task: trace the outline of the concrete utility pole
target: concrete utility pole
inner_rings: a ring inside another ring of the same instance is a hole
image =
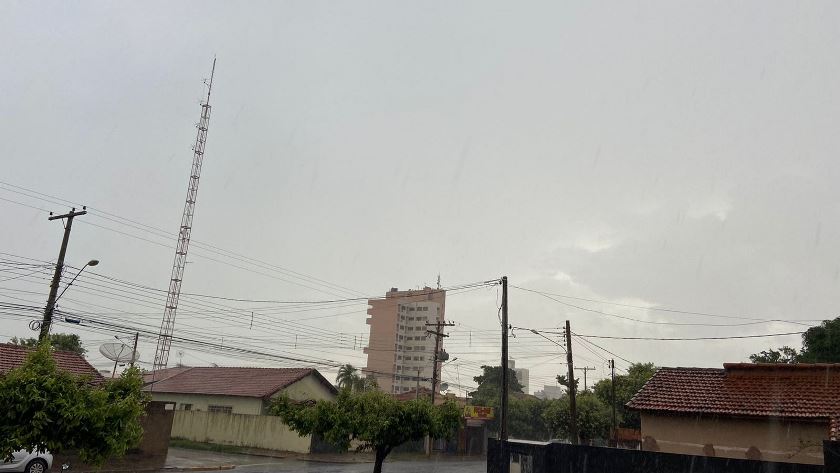
[[[576,370],[583,371],[584,373],[584,391],[588,391],[587,378],[587,372],[589,371],[593,371],[597,368],[593,367],[583,367],[581,368],[575,368]]]
[[[83,206],[83,211],[76,212],[74,207],[68,214],[54,216],[51,212],[48,220],[67,219],[65,225],[63,238],[50,289],[40,329],[39,338],[39,343],[48,338],[56,301],[57,292],[60,285],[61,274],[63,270],[64,261],[72,225],[74,217],[87,214],[86,207]]]
[[[579,443],[577,420],[576,399],[576,392],[574,376],[573,356],[572,349],[572,337],[569,320],[566,320],[565,327],[566,347],[568,371],[568,389],[570,405],[570,425],[569,429],[571,438],[570,441],[574,444]]]
[[[501,458],[500,473],[509,473],[510,469],[510,458],[508,444],[508,403],[509,377],[508,330],[508,285],[507,276],[501,278],[502,291],[501,308],[502,341],[501,354],[502,357],[501,362],[502,375],[500,405],[500,417],[499,436],[501,451]]]

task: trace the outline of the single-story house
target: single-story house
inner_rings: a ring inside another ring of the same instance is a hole
[[[101,374],[81,355],[72,351],[52,350],[52,357],[56,364],[58,370],[79,376],[85,376],[89,378],[93,384],[100,384],[105,381]],[[33,349],[32,348],[11,344],[2,343],[0,346],[0,374],[5,373],[11,370],[22,366]]]
[[[296,401],[332,400],[337,396],[337,389],[315,369],[307,368],[194,367],[177,367],[146,374],[144,390],[149,393],[154,401],[163,401],[175,404],[175,414],[172,431],[172,438],[182,438],[194,441],[282,451],[307,453],[325,448],[321,442],[308,436],[302,437],[291,431],[278,417],[270,415],[268,411],[273,398],[284,394]]]
[[[153,400],[175,402],[175,410],[188,410],[235,414],[265,415],[272,398],[283,393],[295,400],[309,400],[332,399],[337,393],[336,388],[314,368],[257,368],[235,367],[175,367],[145,375],[146,384],[144,390],[150,393]]]
[[[627,403],[627,407],[639,411],[641,415],[642,450],[794,463],[823,464],[822,441],[829,439],[840,423],[840,364],[770,364],[726,363],[723,368],[660,368],[633,398]]]

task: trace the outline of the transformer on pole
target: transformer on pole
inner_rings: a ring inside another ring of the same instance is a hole
[[[201,103],[201,116],[197,128],[197,133],[194,148],[194,153],[186,200],[182,217],[165,308],[160,330],[153,366],[153,372],[167,367],[173,333],[174,325],[189,244],[197,194],[206,141],[211,109],[209,101],[211,92],[216,59],[214,59],[209,80],[206,99]]]

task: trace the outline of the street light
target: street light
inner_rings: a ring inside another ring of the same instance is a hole
[[[63,267],[63,261],[56,265],[56,271],[53,280],[53,284],[48,299],[40,329],[39,342],[47,339],[49,332],[56,303],[60,298],[84,270],[87,266],[95,266],[99,264],[99,260],[93,259],[84,265],[59,295],[55,298],[55,291],[57,290],[60,279],[60,274]],[[60,259],[63,259],[63,253]]]
[[[68,284],[57,298],[52,302],[53,308],[58,300],[75,281],[82,272],[89,266],[93,267],[99,265],[99,260],[92,259],[82,267],[79,271]]]

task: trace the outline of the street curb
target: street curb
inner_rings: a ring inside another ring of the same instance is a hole
[[[224,465],[204,466],[180,467],[164,467],[162,471],[171,472],[182,472],[205,471],[216,471],[231,470],[236,468],[236,466],[231,464],[222,464]]]
[[[305,456],[301,456],[295,460],[317,463],[322,463],[345,464],[365,464],[374,463],[374,460],[345,460],[321,458],[310,458]]]

